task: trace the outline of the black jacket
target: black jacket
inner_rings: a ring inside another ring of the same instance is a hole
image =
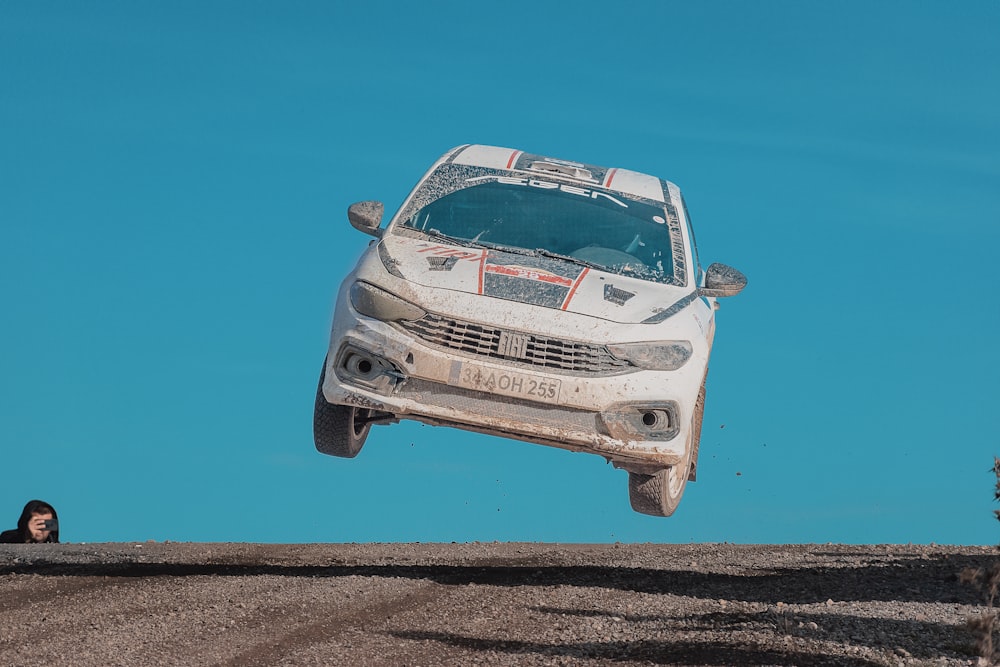
[[[28,529],[28,524],[33,514],[42,514],[51,512],[53,519],[58,521],[58,517],[54,508],[49,504],[39,500],[32,500],[27,503],[23,510],[16,529],[7,530],[0,533],[0,543],[32,543]],[[59,533],[58,527],[51,532],[45,542],[54,543],[59,543]]]

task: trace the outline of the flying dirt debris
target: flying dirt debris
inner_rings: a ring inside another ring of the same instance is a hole
[[[314,436],[319,452],[349,458],[358,455],[372,426],[409,419],[600,455],[627,472],[631,505],[637,512],[666,517],[676,510],[688,480],[694,480],[705,397],[705,381],[715,330],[716,299],[739,293],[747,283],[742,273],[722,263],[701,267],[686,206],[677,185],[647,174],[554,159],[507,148],[467,145],[450,150],[431,167],[386,226],[382,228],[383,204],[372,201],[354,203],[347,213],[352,226],[376,238],[341,285],[315,403]]]

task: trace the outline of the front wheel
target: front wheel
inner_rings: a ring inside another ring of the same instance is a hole
[[[325,374],[325,361],[316,394],[314,409],[314,441],[316,449],[323,454],[346,458],[353,458],[359,453],[367,438],[371,426],[372,410],[350,406],[332,404],[326,401],[322,391]]]
[[[679,464],[658,470],[652,474],[646,474],[629,471],[628,482],[630,503],[633,511],[653,516],[667,517],[672,515],[678,506],[688,480],[690,463],[690,448],[688,457]]]
[[[629,478],[628,482],[630,503],[634,511],[652,516],[669,517],[676,511],[688,480],[694,480],[695,476],[705,400],[705,381],[702,382],[692,418],[691,431],[686,449],[686,457],[676,465],[658,470],[651,474],[647,474],[629,471]]]

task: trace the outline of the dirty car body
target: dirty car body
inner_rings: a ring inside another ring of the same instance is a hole
[[[319,451],[347,458],[358,454],[372,425],[410,419],[600,455],[629,472],[630,501],[637,512],[665,516],[674,512],[687,480],[694,478],[708,362],[715,331],[716,298],[738,293],[747,281],[737,270],[717,263],[702,271],[688,214],[680,191],[674,183],[633,171],[570,162],[501,147],[466,145],[450,150],[431,167],[383,229],[381,203],[360,201],[348,210],[352,225],[376,237],[339,290],[328,352],[316,398],[314,433]]]

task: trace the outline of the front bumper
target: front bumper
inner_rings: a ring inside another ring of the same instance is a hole
[[[647,371],[604,377],[586,377],[519,370],[491,360],[432,347],[385,323],[361,317],[340,318],[340,332],[335,330],[328,357],[323,393],[330,403],[354,405],[429,424],[449,426],[571,450],[597,454],[624,466],[667,466],[683,461],[689,441],[693,399],[685,400],[690,382],[666,381]]]

